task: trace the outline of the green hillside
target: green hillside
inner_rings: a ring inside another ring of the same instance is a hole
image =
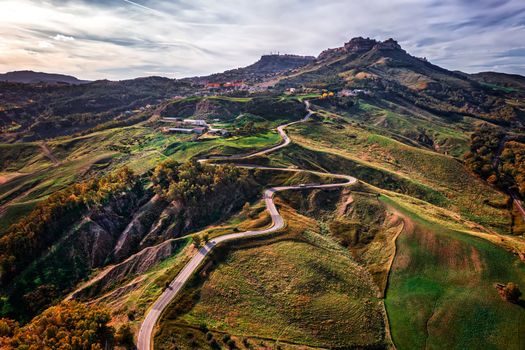
[[[0,83],[0,349],[58,348],[69,349],[133,349],[141,330],[153,325],[151,336],[155,349],[400,349],[524,349],[525,301],[518,291],[525,288],[525,94],[523,77],[491,72],[470,74],[444,69],[404,51],[396,41],[355,38],[339,48],[324,50],[317,58],[271,54],[252,66],[215,75],[177,80],[153,77],[114,82],[98,81],[79,85]],[[152,324],[147,317],[158,299],[168,301]],[[183,286],[179,272],[188,270],[188,282]],[[199,265],[189,263],[209,250]],[[207,126],[197,130],[188,119]],[[81,318],[98,319],[86,324]]]

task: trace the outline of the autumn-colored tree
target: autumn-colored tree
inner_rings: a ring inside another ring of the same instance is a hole
[[[0,349],[63,349],[86,350],[101,349],[113,339],[113,329],[107,325],[111,318],[108,311],[96,306],[88,306],[75,302],[68,302],[49,308],[26,325],[20,328],[16,328],[7,336],[0,338]],[[3,322],[8,322],[1,320],[0,327]]]
[[[17,333],[17,331],[19,327],[18,323],[16,321],[4,318],[3,318],[1,319],[0,320],[0,338],[5,337],[9,337],[13,336],[16,331]]]
[[[494,174],[493,174],[487,178],[487,182],[491,184],[493,184],[497,183],[498,179],[498,177]]]

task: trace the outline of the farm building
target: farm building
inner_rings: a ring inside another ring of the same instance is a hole
[[[184,119],[183,122],[184,124],[197,126],[206,127],[207,125],[206,121],[201,119],[194,119],[196,120],[190,119]]]
[[[167,132],[174,133],[193,133],[193,129],[183,128],[167,128],[165,129]]]
[[[163,117],[161,121],[166,122],[181,122],[184,120],[181,118],[167,117]]]

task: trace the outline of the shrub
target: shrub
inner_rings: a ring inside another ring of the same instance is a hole
[[[226,343],[226,344],[229,348],[230,349],[234,349],[236,348],[236,344],[234,340],[233,339],[229,339]]]
[[[127,314],[128,320],[132,321],[135,320],[135,310],[129,310]]]
[[[215,339],[211,339],[209,342],[210,346],[213,350],[218,350],[220,349],[220,345],[219,344]]]
[[[510,302],[517,303],[522,294],[520,290],[518,285],[512,282],[509,282],[503,289],[503,295],[506,300]]]
[[[201,246],[202,242],[201,237],[199,235],[195,235],[193,236],[192,237],[192,242],[195,247],[198,248]]]
[[[134,345],[134,341],[133,334],[129,325],[122,325],[118,330],[115,335],[115,339],[118,344],[128,347],[133,347]]]

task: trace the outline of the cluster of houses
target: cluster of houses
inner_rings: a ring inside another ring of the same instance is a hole
[[[343,89],[337,92],[337,97],[351,97],[367,95],[371,94],[372,93],[368,90],[362,89]],[[293,95],[299,93],[319,93],[321,92],[317,89],[307,88],[290,88],[285,91],[285,93],[289,95]],[[332,94],[329,96],[334,96],[334,93],[330,92],[326,92],[322,94]]]
[[[205,120],[199,119],[187,119],[166,117],[160,120],[165,123],[170,123],[174,126],[172,126],[162,129],[166,132],[171,133],[180,133],[202,135],[207,133],[211,135],[226,137],[230,136],[230,132],[224,129],[211,128]]]
[[[205,87],[208,89],[224,89],[241,90],[248,89],[248,85],[244,83],[246,82],[240,81],[233,81],[229,82],[222,82],[224,83],[218,82],[210,82],[206,83]]]

